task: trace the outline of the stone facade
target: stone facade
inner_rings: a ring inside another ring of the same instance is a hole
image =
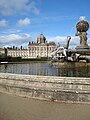
[[[27,49],[9,49],[11,48],[7,49],[7,56],[16,57],[28,58],[29,54],[29,50]]]
[[[40,57],[51,57],[52,50],[53,51],[54,51],[56,47],[56,44],[54,42],[50,42],[48,43],[47,44],[46,39],[43,34],[44,33],[40,33],[40,35],[41,36],[37,37],[37,43],[32,43],[34,42],[30,43],[30,41],[28,46],[29,50],[29,57],[35,57],[33,58]]]
[[[37,37],[37,43],[34,43],[33,40],[31,44],[31,42],[29,42],[28,47],[27,49],[22,48],[22,45],[21,48],[18,48],[14,46],[11,48],[1,48],[0,51],[1,54],[6,54],[8,56],[15,57],[30,58],[45,57],[51,57],[52,50],[53,52],[56,48],[56,46],[55,42],[51,42],[47,43],[46,40],[46,39],[43,34],[44,33],[40,33],[40,35],[41,36]]]
[[[0,49],[0,56],[6,55],[5,54],[5,49],[1,48]]]

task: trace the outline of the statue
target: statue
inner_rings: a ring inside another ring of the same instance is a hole
[[[89,49],[89,47],[87,43],[87,30],[89,29],[89,25],[87,21],[83,20],[82,20],[78,22],[76,26],[77,31],[76,36],[79,36],[80,38],[80,46],[77,46],[76,49],[80,48],[81,50],[81,48],[88,49]]]
[[[71,41],[71,36],[67,36],[67,42],[64,46],[63,53],[65,57],[65,61],[69,60],[68,59],[68,51],[67,51],[69,47],[70,39]]]
[[[68,49],[71,38],[71,36],[67,36],[67,44],[64,45],[64,49]]]
[[[80,45],[83,46],[87,46],[87,33],[85,32],[81,32],[79,33],[75,33],[77,34],[75,35],[80,37]]]

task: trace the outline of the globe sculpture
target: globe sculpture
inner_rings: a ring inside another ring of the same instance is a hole
[[[80,32],[85,32],[89,29],[89,25],[87,21],[81,20],[83,21],[79,21],[76,26],[77,31]]]
[[[89,28],[89,23],[87,21],[83,20],[79,21],[76,25],[76,29],[77,31],[76,36],[79,36],[80,38],[80,46],[77,46],[77,48],[79,48],[88,49],[89,47],[87,43],[87,31]]]

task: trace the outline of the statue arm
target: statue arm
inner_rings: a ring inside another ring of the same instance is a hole
[[[80,36],[80,33],[77,32],[75,35],[76,36]]]
[[[71,36],[68,36],[67,39],[66,49],[68,49],[70,40],[71,40]]]

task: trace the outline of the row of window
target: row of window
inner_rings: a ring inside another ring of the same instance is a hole
[[[32,47],[28,49],[31,50],[47,50],[47,48],[43,47],[45,48],[41,47],[40,48],[38,47]]]
[[[11,52],[13,53],[8,53],[8,55],[13,56],[28,56],[28,53],[15,53]]]
[[[41,51],[47,51],[47,48],[45,47],[32,47],[28,49],[31,50],[41,50],[39,51],[43,50]],[[56,47],[49,47],[48,50],[53,51],[55,48]]]
[[[37,54],[33,53],[28,56],[33,57],[40,57],[38,56],[43,57],[47,57],[47,54]]]

